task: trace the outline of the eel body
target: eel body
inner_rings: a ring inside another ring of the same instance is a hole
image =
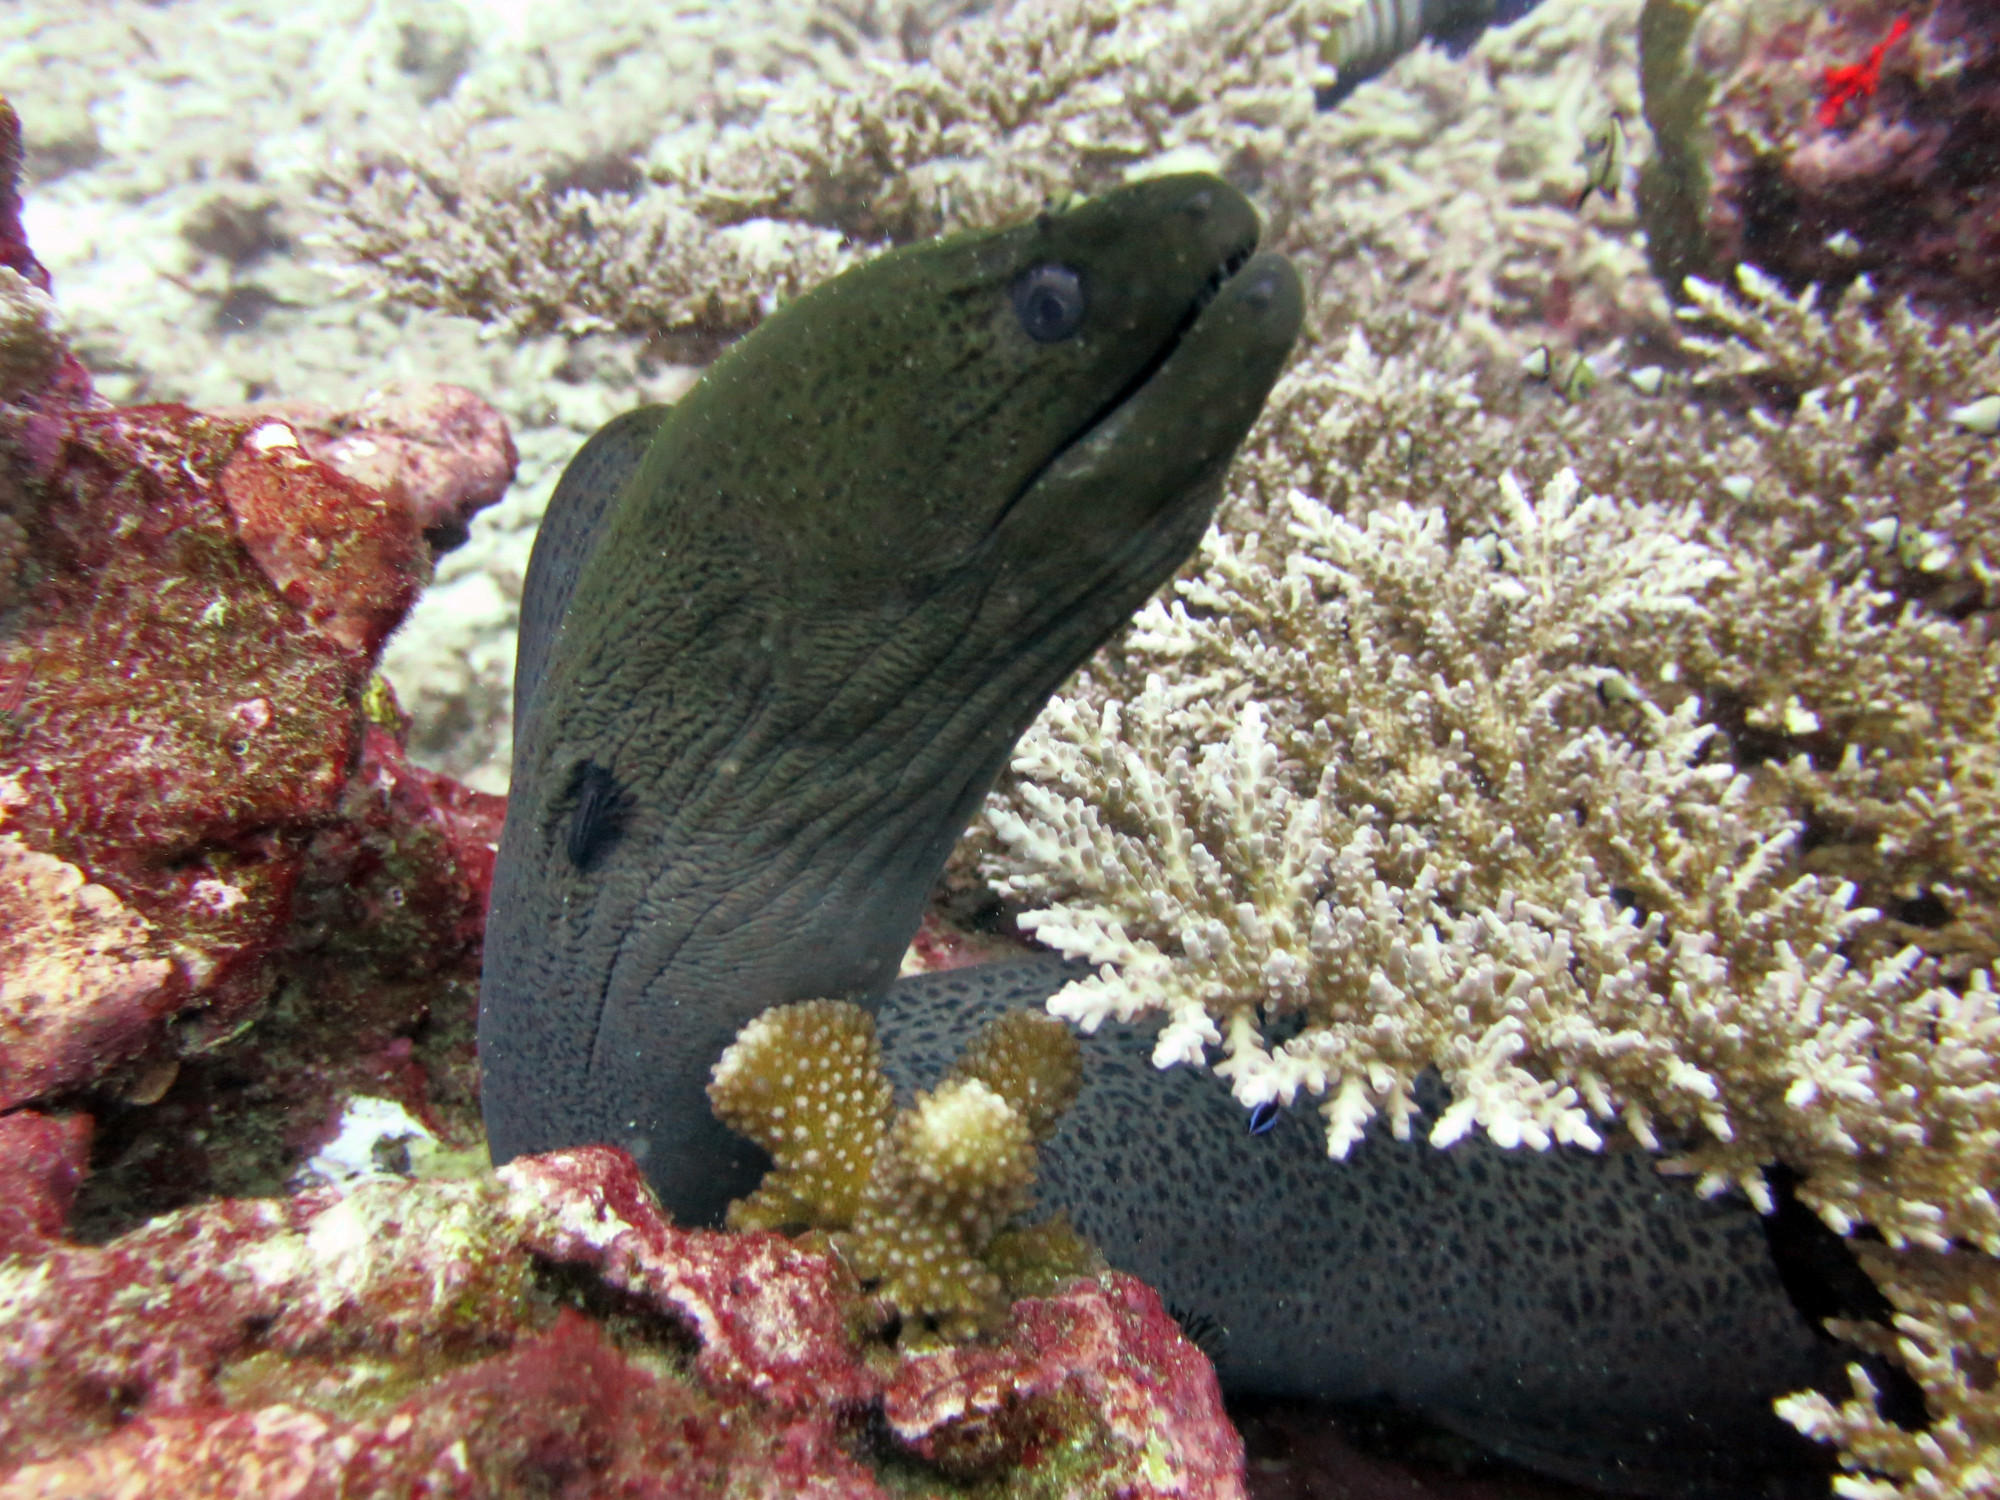
[[[560,481],[528,570],[517,676],[513,781],[487,933],[479,1026],[483,1103],[494,1160],[595,1141],[628,1148],[682,1223],[715,1223],[768,1165],[761,1152],[714,1121],[704,1092],[711,1065],[743,1024],[771,1004],[843,996],[877,1009],[899,1087],[929,1082],[996,1006],[1039,1003],[1069,975],[1053,962],[892,982],[932,882],[1015,740],[1055,687],[1186,558],[1211,518],[1227,463],[1259,410],[1302,323],[1302,289],[1285,260],[1255,253],[1255,212],[1219,179],[1182,175],[1145,182],[1013,229],[910,247],[855,269],[782,311],[723,358],[677,406],[628,413],[592,437]],[[1334,1164],[1304,1111],[1259,1136],[1213,1079],[1149,1066],[1150,1038],[1129,1032],[1086,1038],[1086,1091],[1043,1154],[1040,1198],[1216,1334],[1225,1389],[1399,1402],[1528,1462],[1638,1494],[1762,1495],[1791,1454],[1769,1399],[1825,1377],[1836,1361],[1784,1295],[1753,1211],[1699,1201],[1636,1156],[1508,1153],[1466,1142],[1445,1153],[1376,1138]]]

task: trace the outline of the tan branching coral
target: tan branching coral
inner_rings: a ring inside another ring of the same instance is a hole
[[[1216,167],[1247,154],[1282,156],[1286,142],[1311,126],[1317,38],[1356,9],[1357,0],[1217,0],[1174,6],[1158,0],[1016,0],[1002,26],[971,23],[937,37],[922,60],[860,59],[853,74],[772,93],[753,124],[672,139],[646,163],[643,183],[611,191],[564,190],[543,175],[481,176],[454,164],[445,148],[422,158],[373,153],[327,181],[334,241],[399,300],[472,316],[515,333],[606,330],[727,334],[744,331],[784,299],[887,244],[1019,218],[1050,199],[1114,185],[1128,169],[1165,160]]]
[[[881,1304],[904,1317],[916,1335],[960,1339],[997,1326],[1013,1293],[1046,1289],[1051,1270],[1088,1269],[1090,1254],[1064,1222],[1002,1232],[1029,1206],[1038,1140],[1046,1138],[1080,1086],[1077,1042],[1062,1023],[1030,1012],[1009,1013],[982,1030],[941,1083],[890,1119],[892,1101],[871,1016],[847,1002],[809,1001],[771,1009],[746,1026],[715,1067],[709,1093],[717,1118],[771,1151],[775,1164],[755,1194],[730,1206],[731,1227],[835,1230],[835,1243]]]
[[[1881,1415],[1875,1383],[1859,1365],[1850,1368],[1854,1394],[1839,1405],[1815,1391],[1792,1396],[1778,1403],[1780,1413],[1809,1435],[1841,1444],[1845,1473],[1834,1481],[1835,1492],[1849,1500],[1932,1500],[1980,1500],[2000,1492],[1993,1457],[2000,1445],[2000,1264],[1987,1257],[1919,1250],[1893,1252],[1862,1245],[1859,1257],[1895,1307],[1893,1333],[1872,1324],[1841,1324],[1841,1334],[1864,1347],[1895,1357],[1921,1386],[1932,1421],[1920,1430],[1907,1429]]]
[[[1918,314],[1905,300],[1879,300],[1865,277],[1829,303],[1812,287],[1795,296],[1753,267],[1739,267],[1731,293],[1691,278],[1687,285],[1688,349],[1705,357],[1704,381],[1763,385],[1798,404],[1784,421],[1759,413],[1761,471],[1752,474],[1795,545],[1828,545],[1836,554],[1865,549],[1877,575],[1903,593],[1921,594],[1946,613],[2000,607],[2000,449],[1980,427],[1980,403],[2000,393],[2000,322],[1950,324]]]
[[[856,1006],[834,1001],[808,1001],[767,1011],[746,1026],[715,1066],[709,1093],[716,1118],[770,1152],[774,1165],[752,1196],[731,1204],[727,1220],[733,1229],[841,1228],[852,1222],[893,1108],[893,1091],[881,1070],[880,1051],[871,1017]]]
[[[993,1091],[1022,1119],[1032,1139],[1046,1139],[1060,1117],[1075,1100],[1081,1081],[1080,1061],[1074,1038],[1063,1028],[1033,1013],[1013,1012],[984,1028],[954,1063],[949,1079],[977,1081]]]
[[[1027,1123],[997,1092],[975,1079],[952,1079],[923,1094],[897,1118],[846,1246],[850,1263],[861,1278],[879,1283],[879,1295],[906,1315],[931,1319],[947,1338],[968,1336],[993,1323],[1006,1307],[1000,1276],[981,1262],[980,1253],[1026,1198],[1037,1160]]]

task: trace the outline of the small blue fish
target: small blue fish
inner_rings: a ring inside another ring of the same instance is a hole
[[[1281,1115],[1281,1107],[1276,1100],[1267,1100],[1253,1107],[1250,1112],[1248,1128],[1251,1135],[1260,1136],[1267,1134],[1275,1127]]]

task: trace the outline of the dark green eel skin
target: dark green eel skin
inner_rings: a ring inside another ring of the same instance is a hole
[[[478,1031],[492,1158],[602,1141],[630,1149],[680,1222],[712,1223],[764,1170],[763,1154],[713,1121],[704,1092],[711,1064],[743,1023],[772,1003],[844,995],[876,1008],[900,1088],[930,1081],[997,1006],[1039,1003],[1070,975],[1054,960],[891,983],[945,857],[1019,735],[1053,689],[1186,558],[1212,516],[1227,464],[1258,412],[1301,326],[1302,288],[1286,260],[1255,253],[1254,210],[1217,178],[1158,178],[1008,230],[905,248],[850,272],[779,313],[722,359],[677,406],[630,412],[595,435],[565,471],[536,544],[522,604],[512,796],[494,884]],[[1828,1374],[1832,1355],[1784,1296],[1754,1212],[1695,1199],[1638,1157],[1369,1143],[1333,1164],[1306,1110],[1257,1137],[1221,1086],[1188,1070],[1154,1071],[1145,1034],[1107,1031],[1086,1041],[1086,1091],[1044,1154],[1041,1197],[1208,1331],[1229,1390],[1399,1402],[1528,1462],[1638,1494],[1761,1495],[1794,1454],[1768,1400]]]

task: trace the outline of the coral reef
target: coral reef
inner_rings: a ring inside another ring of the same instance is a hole
[[[1987,148],[2000,104],[2000,31],[1989,6],[1958,0],[1909,5],[1889,0],[1845,0],[1831,5],[1797,0],[1649,0],[1641,28],[1647,117],[1659,149],[1641,184],[1649,248],[1662,279],[1676,296],[1686,275],[1718,279],[1750,263],[1796,289],[1813,282],[1836,288],[1865,273],[1882,289],[1959,317],[1992,317],[2000,302],[2000,174]]]
[[[965,1369],[870,1351],[855,1333],[858,1287],[840,1261],[769,1234],[688,1234],[667,1224],[629,1157],[593,1148],[484,1171],[470,1046],[471,998],[502,804],[406,759],[407,719],[374,664],[430,567],[429,549],[506,484],[514,456],[500,418],[466,390],[404,387],[351,411],[293,406],[224,413],[106,406],[33,303],[6,331],[23,377],[1,409],[6,504],[21,585],[0,650],[0,1083],[0,1497],[116,1495],[141,1487],[219,1496],[753,1493],[869,1497],[963,1480],[987,1494],[1241,1495],[1242,1455],[1208,1366],[1147,1289],[1109,1273],[993,1310],[995,1340]],[[998,1042],[979,1063],[1013,1103],[988,1092],[1024,1138],[1061,1090]],[[41,291],[17,225],[4,222],[20,282]],[[899,1414],[879,1439],[866,1418],[879,1405]]]
[[[588,433],[623,409],[676,395],[693,376],[671,350],[632,339],[489,340],[468,320],[401,308],[364,295],[320,253],[317,184],[333,162],[353,154],[451,140],[465,162],[515,161],[563,186],[616,189],[655,139],[711,132],[802,76],[851,72],[871,57],[900,56],[951,23],[964,4],[734,0],[726,7],[611,0],[575,12],[430,0],[314,0],[278,7],[210,0],[161,7],[145,0],[29,1],[0,8],[4,85],[26,120],[27,209],[38,252],[57,280],[68,333],[108,401],[181,403],[210,412],[284,400],[350,412],[385,385],[444,381],[478,392],[504,415],[522,455],[515,489],[481,515],[391,646],[384,668],[418,718],[409,742],[413,757],[488,792],[505,791],[512,620],[532,532],[560,469]],[[186,59],[227,59],[227,66],[188,68]],[[10,539],[0,521],[0,573]]]
[[[484,135],[435,146],[407,138],[348,157],[327,176],[328,233],[385,303],[426,327],[444,306],[491,318],[496,328],[630,327],[632,335],[593,334],[530,372],[572,432],[565,448],[523,431],[525,489],[496,510],[393,648],[388,671],[418,713],[417,752],[485,789],[504,789],[514,599],[551,470],[598,421],[663,393],[649,358],[700,358],[791,294],[888,240],[987,224],[1142,171],[1213,166],[1257,196],[1269,222],[1265,243],[1292,255],[1330,308],[1404,307],[1440,318],[1452,336],[1436,353],[1458,367],[1526,339],[1598,347],[1621,337],[1672,338],[1666,298],[1648,275],[1630,192],[1600,192],[1577,214],[1585,144],[1614,114],[1637,121],[1636,0],[1551,0],[1519,25],[1488,31],[1462,60],[1424,46],[1330,112],[1313,113],[1309,87],[1325,73],[1315,43],[1358,9],[1346,0],[1182,7],[1131,0],[993,7],[896,58],[860,36],[852,62],[779,87],[742,91],[615,157],[616,172],[579,175],[567,155],[476,150]],[[608,383],[629,394],[587,419],[585,394]],[[539,352],[549,338],[491,345]],[[689,233],[662,245],[669,220]]]
[[[1001,1235],[1028,1205],[1038,1141],[1047,1137],[1080,1085],[1076,1042],[1058,1022],[1023,1012],[1000,1018],[981,1032],[941,1083],[895,1115],[871,1015],[856,1005],[820,1000],[773,1007],[748,1024],[716,1063],[708,1092],[717,1118],[770,1151],[775,1164],[753,1195],[730,1205],[729,1224],[738,1229],[824,1229],[882,1308],[906,1320],[905,1335],[918,1326],[952,1340],[999,1327],[1007,1315],[1008,1295],[1060,1268],[1089,1269],[1095,1256],[1059,1224]]]
[[[1171,7],[1145,0],[1026,0],[1006,8],[1004,27],[963,26],[935,40],[919,63],[878,59],[861,71],[775,96],[747,128],[673,140],[644,163],[643,190],[547,192],[544,178],[470,177],[446,160],[380,153],[329,183],[336,243],[398,301],[464,314],[513,333],[626,331],[724,336],[745,331],[780,302],[884,247],[952,228],[989,227],[1024,216],[1049,199],[1108,188],[1140,164],[1215,165],[1279,159],[1314,116],[1307,82],[1320,71],[1315,47],[1330,25],[1355,11],[1353,0],[1264,0]]]
[[[963,1474],[1000,1496],[1065,1491],[1143,1497],[1240,1495],[1241,1446],[1222,1414],[1212,1372],[1142,1285],[1114,1275],[1016,1306],[1005,1340],[968,1358],[924,1356],[873,1366],[848,1326],[846,1276],[834,1260],[771,1235],[679,1231],[665,1222],[629,1157],[592,1147],[518,1162],[493,1177],[461,1182],[373,1181],[276,1200],[221,1200],[186,1209],[97,1248],[17,1240],[0,1273],[0,1497],[130,1494],[132,1485],[220,1497],[595,1494],[667,1497],[701,1491],[874,1499],[888,1494],[870,1464]],[[890,1415],[885,1451],[864,1436],[863,1414],[877,1400]],[[59,1183],[25,1211],[45,1224],[61,1216]]]
[[[1928,1432],[1899,1428],[1860,1372],[1851,1402],[1789,1401],[1796,1422],[1845,1448],[1849,1495],[1982,1493],[1995,1453],[1993,959],[1992,445],[1980,404],[2000,390],[1989,325],[1930,317],[1991,307],[1987,157],[1952,144],[1987,121],[1987,20],[1974,5],[1647,5],[1644,241],[1627,192],[1580,193],[1586,142],[1613,112],[1638,120],[1637,0],[1555,0],[1457,62],[1422,50],[1324,116],[1300,104],[1324,7],[1191,8],[1083,2],[1013,6],[937,34],[849,5],[811,85],[717,89],[697,121],[633,133],[630,83],[671,51],[645,32],[603,80],[560,59],[532,111],[495,107],[469,138],[514,156],[468,178],[445,151],[367,142],[328,180],[343,242],[396,297],[525,328],[678,330],[693,354],[872,244],[995,216],[1165,160],[1218,164],[1257,195],[1320,296],[1315,329],[1236,476],[1228,515],[1180,596],[1088,671],[1024,746],[1022,773],[968,849],[1083,940],[1131,951],[1179,998],[1168,1053],[1232,1047],[1245,1095],[1324,1086],[1339,1123],[1397,1108],[1414,1071],[1440,1065],[1461,1089],[1453,1125],[1526,1141],[1633,1133],[1720,1186],[1760,1193],[1767,1158],[1804,1169],[1802,1195],[1835,1225],[1885,1236],[1860,1252],[1895,1308],[1891,1329],[1854,1329],[1913,1373],[1930,1407]],[[235,373],[308,317],[269,242],[302,238],[301,194],[263,215],[234,143],[187,180],[191,286],[168,311],[269,304],[228,346]],[[510,600],[535,491],[508,500],[501,539],[448,558],[438,612],[478,620],[454,679],[408,646],[413,700],[464,743],[500,737]],[[75,1004],[118,1017],[179,1004],[151,980],[164,919],[90,862],[29,841],[26,890],[46,905],[50,953],[105,938]],[[548,426],[521,444],[537,474],[655,376],[626,342],[489,346]],[[60,116],[34,157],[66,183],[151,169],[105,111]],[[431,17],[396,86],[501,97],[484,39],[453,86],[458,31]],[[1576,402],[1519,382],[1515,362],[1540,343],[1610,379]],[[599,148],[532,149],[558,111],[605,127]],[[414,1060],[377,1027],[360,1055],[389,1092]],[[83,1128],[76,1114],[33,1128],[54,1183]],[[1078,1004],[1121,1014],[1147,998],[1101,978]],[[32,583],[28,534],[0,524],[0,563]],[[0,258],[42,288],[11,221],[0,212]],[[1649,246],[1696,317],[1677,321],[1643,259]],[[142,1095],[160,1084],[142,1057],[118,1086]],[[39,303],[15,299],[13,328],[47,328]],[[1844,300],[1800,290],[1869,271]],[[194,215],[226,183],[243,210]]]
[[[1544,401],[1426,370],[1421,338],[1391,324],[1416,357],[1378,355],[1363,332],[1309,349],[1277,395],[1220,526],[1187,576],[1057,700],[1017,747],[1015,778],[988,809],[988,868],[1042,941],[1105,966],[1051,1003],[1086,1026],[1163,1010],[1159,1062],[1216,1061],[1245,1104],[1319,1094],[1336,1155],[1379,1113],[1407,1133],[1415,1077],[1435,1066],[1453,1092],[1433,1142],[1481,1129],[1503,1144],[1596,1143],[1614,1129],[1667,1152],[1672,1166],[1769,1203],[1763,1168],[1780,1160],[1804,1175],[1799,1195],[1840,1233],[1878,1232],[1891,1247],[1871,1260],[1898,1309],[1896,1352],[1921,1386],[1965,1484],[1991,1456],[1990,1329],[1946,1312],[1902,1258],[1942,1255],[1975,1286],[1995,1278],[2000,1024],[1988,967],[1996,950],[1992,762],[2000,681],[1990,626],[1991,444],[1962,406],[2000,383],[2000,336],[1873,304],[1866,286],[1823,304],[1746,270],[1732,295],[1697,284],[1684,356],[1700,363],[1657,399],[1609,386],[1581,402]],[[1812,1432],[1852,1437],[1848,1462],[1908,1477],[1922,1440],[1895,1446],[1859,1372],[1861,1398],[1838,1418],[1806,1397],[1786,1408]]]

